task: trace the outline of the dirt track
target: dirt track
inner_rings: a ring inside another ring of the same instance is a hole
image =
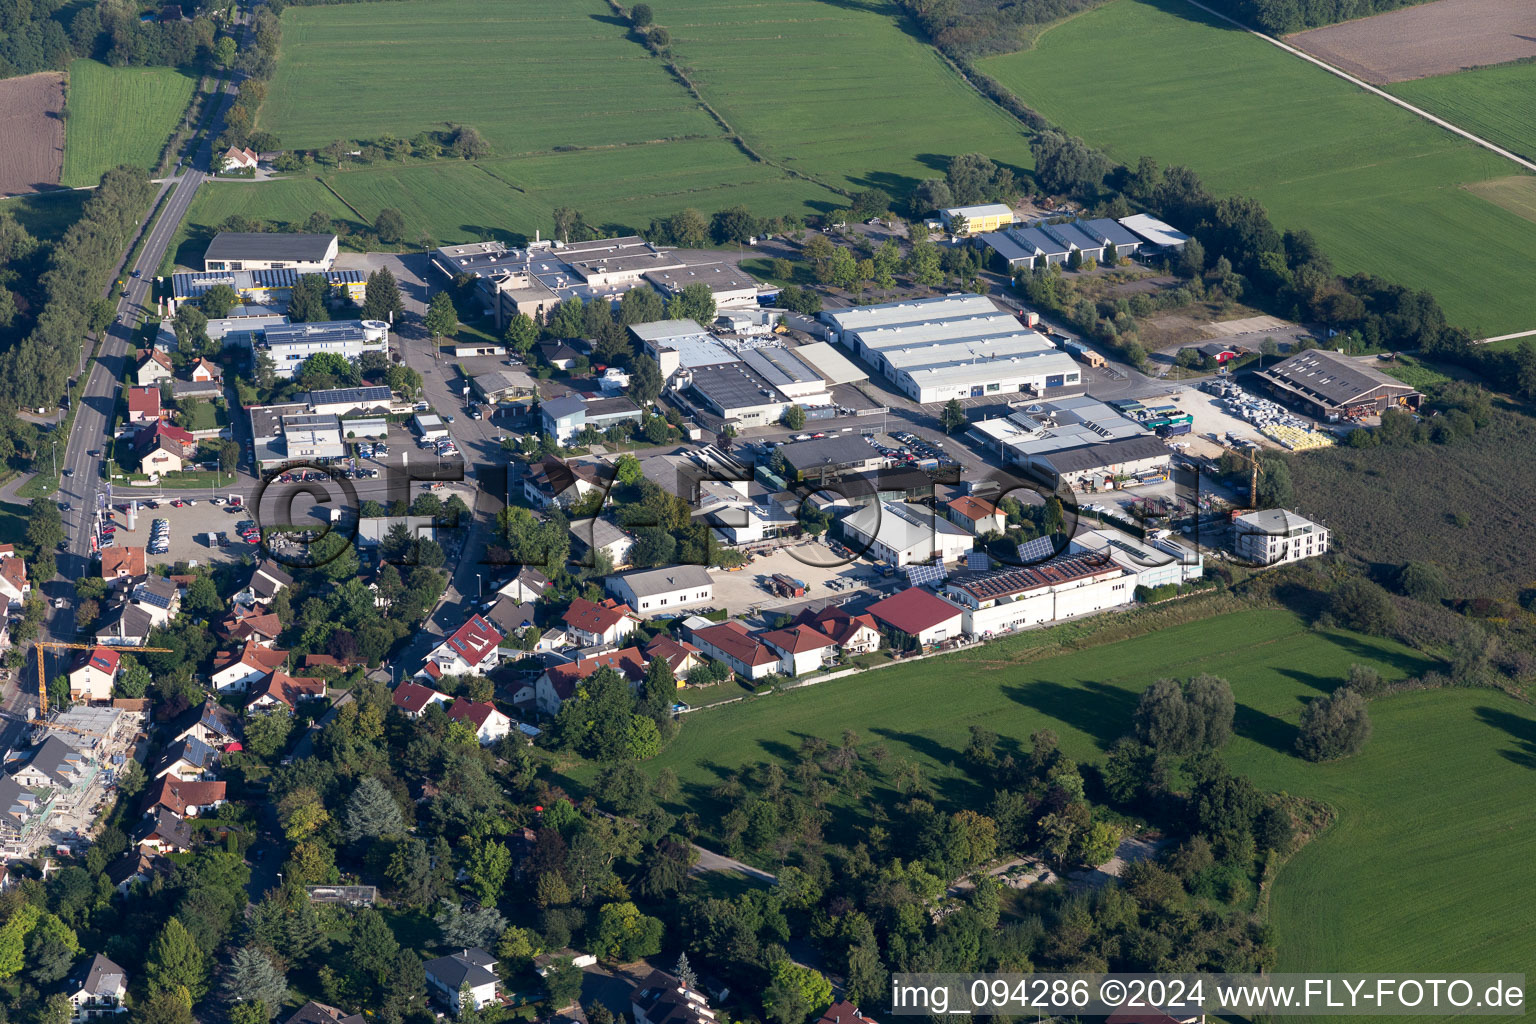
[[[64,123],[60,115],[63,108],[63,74],[55,72],[44,72],[0,81],[0,138],[6,141],[0,148],[0,194],[6,195],[34,192],[60,181],[64,142]]]
[[[1377,85],[1451,73],[1471,68],[1536,56],[1536,25],[1528,0],[1440,0],[1336,25],[1306,31],[1286,37],[1287,42],[1351,74]]]

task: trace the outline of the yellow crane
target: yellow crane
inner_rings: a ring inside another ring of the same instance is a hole
[[[40,640],[34,642],[37,657],[39,717],[46,715],[48,708],[47,683],[45,669],[45,648],[61,649],[91,650],[104,645]],[[173,649],[136,646],[113,649],[137,652],[175,653]]]

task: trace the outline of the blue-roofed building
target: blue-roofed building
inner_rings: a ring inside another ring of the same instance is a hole
[[[1076,223],[1076,227],[1092,236],[1103,244],[1113,244],[1119,257],[1124,258],[1134,254],[1142,244],[1141,238],[1110,217],[1088,220],[1081,220]]]
[[[1010,272],[1022,269],[1032,269],[1035,258],[1040,253],[1035,246],[1023,243],[1017,236],[1017,230],[982,234],[976,239],[979,244],[991,249],[998,259],[1002,261]]]
[[[1065,263],[1072,248],[1039,228],[1020,228],[1010,232],[1023,247],[1045,257],[1048,263]]]

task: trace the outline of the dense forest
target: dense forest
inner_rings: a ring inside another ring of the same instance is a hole
[[[1418,4],[1426,0],[1204,0],[1207,6],[1267,32],[1277,35],[1361,18]]]
[[[51,70],[64,70],[72,59],[89,56],[116,66],[193,66],[207,61],[216,29],[213,20],[203,15],[186,21],[140,22],[140,5],[117,0],[101,0],[81,6],[60,0],[0,0],[0,78]]]

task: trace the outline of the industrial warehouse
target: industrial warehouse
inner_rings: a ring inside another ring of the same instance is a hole
[[[1407,384],[1331,351],[1314,349],[1296,354],[1268,369],[1256,372],[1255,377],[1264,382],[1273,397],[1297,406],[1310,415],[1331,421],[1349,420],[1377,414],[1392,406],[1416,411],[1422,400],[1422,394]]]
[[[820,319],[829,326],[829,338],[862,357],[911,398],[924,405],[962,399],[1024,393],[1038,398],[1082,393],[1085,387],[1079,364],[1036,331],[1023,327],[1015,316],[999,309],[989,298],[976,295],[954,295],[823,312]]]
[[[970,425],[970,435],[1001,458],[1005,465],[1016,466],[1054,488],[1064,486],[1089,490],[1112,489],[1127,483],[1144,483],[1166,478],[1173,452],[1153,432],[1160,428],[1165,433],[1189,431],[1189,416],[1172,409],[1150,410],[1138,403],[1126,403],[1131,413],[1148,419],[1144,423],[1101,401],[1083,396],[1032,404],[999,417],[978,420]]]

